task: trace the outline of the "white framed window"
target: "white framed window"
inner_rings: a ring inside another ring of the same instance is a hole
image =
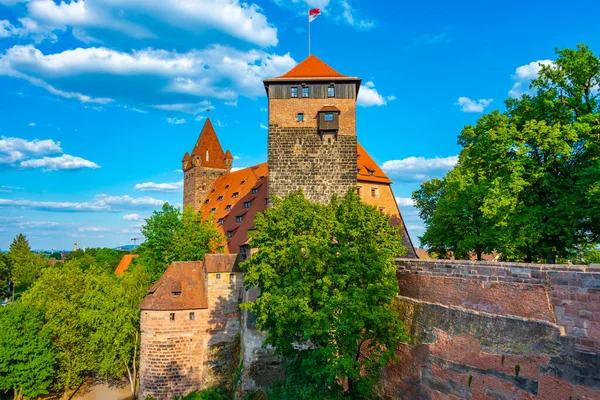
[[[298,96],[298,87],[292,87],[291,90],[291,97],[293,98],[297,98]]]
[[[335,88],[331,86],[327,88],[327,97],[332,98],[330,97],[335,97]]]

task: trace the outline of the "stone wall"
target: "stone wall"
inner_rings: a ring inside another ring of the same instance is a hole
[[[281,127],[275,124],[269,126],[268,145],[268,158],[269,168],[268,179],[269,195],[283,197],[292,191],[302,189],[309,200],[324,203],[328,202],[333,194],[342,196],[350,189],[356,187],[357,182],[356,167],[356,149],[357,145],[356,136],[352,135],[338,135],[337,139],[330,143],[321,139],[316,127]]]
[[[240,315],[239,307],[243,286],[242,273],[238,272],[230,279],[230,273],[214,274],[206,274],[208,297],[208,309],[155,311],[141,310],[140,399],[151,396],[157,399],[171,399],[198,389],[213,386],[227,388],[232,392],[240,357],[239,339],[240,331]],[[194,319],[189,318],[193,311]],[[173,313],[175,320],[170,320]]]
[[[229,172],[225,169],[202,167],[203,166],[194,165],[193,167],[184,172],[184,205],[191,205],[195,210],[199,210],[202,204],[217,178],[222,175],[223,175]]]
[[[600,399],[600,348],[599,344],[600,324],[600,270],[599,266],[547,265],[434,260],[413,260],[399,259],[397,272],[400,295],[394,304],[411,338],[411,344],[401,344],[398,348],[399,362],[384,371],[382,397],[408,399]]]

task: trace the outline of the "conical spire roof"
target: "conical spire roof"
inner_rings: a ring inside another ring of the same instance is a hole
[[[228,149],[225,154],[225,159],[229,160],[233,160],[233,157],[229,149]]]
[[[212,124],[209,118],[207,118],[192,153],[193,156],[199,156],[201,161],[201,166],[213,168],[219,168],[226,169],[225,160],[225,155],[222,148]]]

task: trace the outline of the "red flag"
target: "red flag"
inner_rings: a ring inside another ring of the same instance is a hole
[[[314,8],[316,9],[310,9],[309,12],[309,22],[311,22],[315,20],[321,13],[319,8]]]

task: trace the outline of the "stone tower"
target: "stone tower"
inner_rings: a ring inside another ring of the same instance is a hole
[[[182,169],[184,172],[184,205],[191,205],[195,210],[199,210],[205,198],[217,177],[229,173],[231,169],[233,157],[230,152],[224,153],[213,127],[211,121],[207,118],[199,137],[191,153],[186,152],[182,161]]]
[[[327,203],[333,194],[344,195],[350,188],[356,188],[357,179],[356,101],[361,79],[342,75],[311,54],[310,56],[284,75],[264,80],[269,103],[268,160],[268,175],[269,195],[284,196],[293,190],[302,189],[309,200]]]

